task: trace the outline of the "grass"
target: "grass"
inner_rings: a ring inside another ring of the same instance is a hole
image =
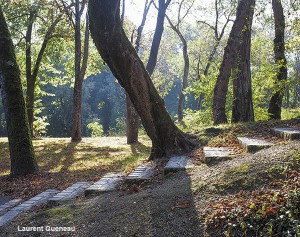
[[[144,136],[140,138],[141,143],[127,146],[125,137],[111,137],[89,138],[84,139],[79,143],[71,143],[69,138],[47,138],[40,140],[36,140],[33,142],[35,150],[37,162],[41,172],[35,175],[30,175],[23,178],[13,179],[9,177],[10,169],[9,152],[7,139],[3,138],[0,139],[0,195],[7,195],[15,197],[30,197],[48,188],[54,188],[63,189],[75,182],[82,181],[95,181],[99,179],[105,174],[109,172],[123,172],[128,173],[138,165],[148,158],[151,143],[149,139]]]

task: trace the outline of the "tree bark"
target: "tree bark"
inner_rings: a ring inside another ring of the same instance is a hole
[[[84,41],[84,47],[83,58],[82,60],[81,29],[81,17],[83,10],[85,6],[85,2],[82,3],[81,10],[80,7],[79,0],[76,0],[75,5],[75,21],[74,25],[75,35],[75,78],[73,98],[73,116],[71,140],[73,142],[79,142],[82,140],[81,123],[82,99],[82,87],[85,74],[87,66],[89,41],[88,20],[88,16],[85,18],[87,19],[86,24],[85,36]]]
[[[152,149],[150,159],[152,159],[190,151],[194,148],[195,144],[188,139],[186,134],[180,131],[174,124],[164,106],[164,103],[154,86],[142,62],[139,58],[135,50],[126,36],[121,26],[120,15],[120,4],[119,0],[90,0],[89,5],[90,29],[91,35],[101,56],[110,68],[112,72],[119,82],[128,94],[137,111],[140,116],[146,131],[152,141]]]
[[[214,89],[213,106],[213,119],[215,124],[228,123],[227,119],[225,107],[226,103],[226,98],[228,90],[228,86],[230,77],[237,67],[237,62],[238,56],[241,52],[241,46],[243,43],[243,36],[245,32],[243,31],[244,27],[248,25],[248,17],[252,7],[253,9],[254,0],[241,0],[239,3],[237,8],[236,19],[234,23],[226,46],[224,52],[223,60],[220,69],[216,84]]]
[[[38,167],[35,159],[28,121],[28,120],[21,82],[20,71],[16,61],[13,43],[0,5],[0,83],[2,99],[5,110],[5,115],[7,126],[9,145],[11,164],[11,176],[14,177],[21,176],[33,173],[38,172]]]
[[[138,134],[139,122],[139,118],[138,114],[135,109],[133,104],[130,99],[129,95],[126,92],[126,128],[127,144],[133,144],[138,142]]]
[[[274,45],[275,63],[277,67],[277,76],[275,84],[277,90],[274,95],[272,95],[269,105],[268,111],[270,119],[281,119],[281,111],[283,96],[285,88],[284,84],[287,79],[287,62],[285,56],[285,44],[284,40],[285,26],[285,21],[282,4],[281,5],[281,0],[272,0],[272,5],[275,23],[275,32]]]
[[[164,22],[166,11],[167,8],[171,1],[172,0],[159,0],[159,5],[157,19],[155,31],[149,57],[148,62],[146,66],[146,69],[151,77],[153,73],[157,62],[158,52],[162,36],[164,29]]]
[[[244,27],[241,33],[240,37],[241,41],[240,41],[238,54],[236,56],[236,65],[233,74],[233,97],[232,118],[232,122],[247,122],[254,121],[254,114],[252,98],[252,91],[251,74],[250,63],[251,41],[251,33],[253,18],[255,4],[255,0],[248,0],[247,5],[244,6],[245,10],[245,19]]]

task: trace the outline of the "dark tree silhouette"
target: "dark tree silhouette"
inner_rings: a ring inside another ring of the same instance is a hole
[[[284,83],[287,79],[287,62],[285,56],[285,44],[284,39],[285,25],[285,21],[282,4],[281,5],[281,0],[272,0],[272,5],[275,23],[275,30],[274,47],[275,61],[277,68],[277,76],[275,84],[276,88],[277,86],[277,91],[272,96],[269,105],[268,111],[271,119],[281,119],[281,109],[284,91],[285,90]]]

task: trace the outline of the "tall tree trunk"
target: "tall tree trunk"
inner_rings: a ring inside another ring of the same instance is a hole
[[[213,116],[214,124],[227,123],[227,119],[225,107],[226,103],[226,98],[228,90],[229,79],[230,77],[237,67],[237,55],[240,55],[241,46],[243,43],[244,27],[248,25],[249,20],[248,20],[250,9],[254,7],[254,0],[241,0],[238,5],[236,15],[236,19],[233,25],[227,44],[225,48],[223,59],[220,69],[216,84],[214,89],[213,104]]]
[[[153,73],[157,62],[158,52],[162,36],[164,29],[164,22],[166,11],[167,8],[171,1],[172,0],[159,0],[159,4],[158,11],[156,26],[154,34],[153,40],[147,65],[146,64],[146,69],[151,77]]]
[[[121,26],[120,15],[120,4],[119,0],[90,0],[89,5],[90,29],[92,37],[101,56],[110,68],[115,77],[117,78],[120,84],[126,91],[140,116],[146,131],[152,141],[152,149],[150,159],[162,157],[189,151],[194,148],[195,144],[188,139],[186,134],[182,133],[174,124],[171,118],[165,108],[164,103],[154,86],[142,62],[139,58],[135,50],[126,36]]]
[[[233,97],[232,118],[232,122],[245,122],[254,121],[254,114],[252,98],[252,89],[251,76],[250,63],[251,41],[251,33],[253,18],[255,4],[255,0],[248,0],[246,7],[246,21],[242,32],[241,33],[241,43],[239,44],[239,48],[238,55],[236,55],[236,66],[233,73]]]
[[[281,111],[283,96],[285,88],[285,83],[287,79],[287,62],[285,56],[285,44],[284,40],[285,26],[285,21],[282,4],[281,5],[281,0],[272,0],[272,5],[275,23],[275,30],[274,47],[275,61],[277,68],[277,76],[275,84],[277,90],[274,95],[272,95],[269,105],[268,114],[269,112],[270,119],[281,119]]]
[[[38,172],[38,167],[35,158],[30,132],[23,93],[21,82],[20,71],[16,61],[13,43],[2,11],[2,7],[0,5],[0,83],[2,99],[5,110],[5,114],[7,126],[9,145],[11,164],[11,176],[15,177]]]
[[[75,5],[75,22],[74,26],[75,34],[75,78],[73,98],[73,116],[71,140],[73,142],[79,142],[82,140],[81,125],[82,98],[82,89],[83,81],[85,74],[87,66],[89,41],[88,20],[88,16],[86,16],[87,22],[86,20],[86,25],[84,43],[84,51],[82,57],[81,30],[81,16],[86,2],[82,3],[81,10],[80,7],[79,0],[76,0]]]

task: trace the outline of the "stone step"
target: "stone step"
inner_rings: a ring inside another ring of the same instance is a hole
[[[0,206],[10,201],[11,199],[11,197],[7,196],[0,196]]]
[[[32,207],[46,203],[51,197],[59,192],[58,190],[53,189],[49,189],[24,202],[13,208],[0,217],[0,227],[6,224],[7,224],[14,218],[20,214],[31,209]]]
[[[239,137],[237,138],[242,148],[246,150],[246,151],[250,153],[254,153],[262,149],[272,147],[270,146],[274,145],[274,144],[262,139],[251,138],[243,137]]]
[[[64,190],[60,192],[48,200],[48,204],[51,206],[52,205],[56,205],[60,204],[60,203],[71,199],[81,195],[84,193],[85,189],[89,187],[91,183],[87,182],[78,182],[76,183]]]
[[[147,163],[139,166],[131,173],[126,177],[124,181],[129,184],[136,183],[140,183],[145,181],[149,181],[151,179],[155,172],[154,165],[151,163]]]
[[[190,158],[186,156],[174,156],[170,158],[166,165],[164,169],[164,174],[166,174],[172,172],[183,171],[187,169],[192,167],[193,166],[192,162]]]
[[[2,214],[9,209],[13,208],[15,206],[21,202],[23,200],[19,198],[18,199],[14,199],[10,200],[2,205],[0,207],[0,215]]]
[[[205,147],[203,148],[204,158],[204,162],[207,163],[215,163],[226,160],[231,159],[234,157],[234,152],[228,148],[224,147]]]
[[[275,136],[289,140],[291,140],[300,139],[300,130],[299,130],[292,128],[275,128],[271,129],[271,131]]]
[[[109,173],[104,176],[98,181],[89,187],[85,190],[85,196],[101,194],[101,193],[108,192],[116,190],[117,187],[120,182],[124,179],[124,175],[120,173]]]

